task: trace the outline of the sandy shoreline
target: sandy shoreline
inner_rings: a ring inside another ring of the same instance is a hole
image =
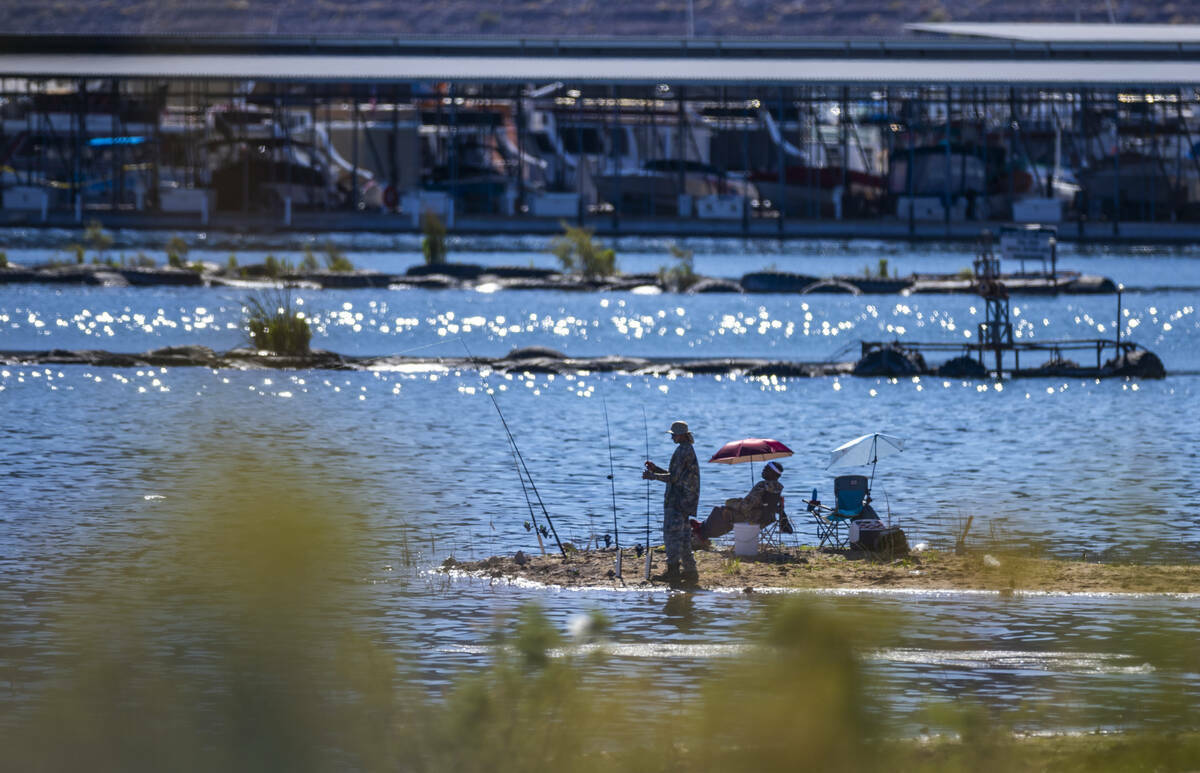
[[[892,558],[847,551],[827,552],[804,547],[762,554],[755,558],[735,558],[731,549],[695,550],[701,590],[736,590],[757,589],[963,591],[1077,593],[1131,593],[1180,594],[1200,593],[1200,565],[1105,564],[972,551],[962,556],[934,550]],[[670,587],[663,581],[644,581],[644,557],[638,558],[633,549],[622,550],[622,578],[615,576],[615,549],[571,553],[568,560],[557,554],[498,556],[472,562],[445,561],[440,570],[460,572],[475,576],[567,588],[592,588],[649,589]],[[660,548],[653,555],[653,576],[665,571],[665,555]]]

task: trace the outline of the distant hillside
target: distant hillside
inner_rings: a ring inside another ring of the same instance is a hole
[[[0,0],[0,32],[115,34],[140,33],[422,35],[436,34],[682,36],[687,32],[687,0],[406,0],[391,2],[384,0]],[[695,34],[700,37],[819,36],[901,36],[904,23],[936,21],[985,22],[1109,22],[1110,7],[1118,23],[1200,23],[1200,0],[1154,3],[1123,0],[800,0],[694,0]]]

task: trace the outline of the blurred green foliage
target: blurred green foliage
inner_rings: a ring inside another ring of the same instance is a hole
[[[404,641],[384,640],[369,623],[379,615],[362,577],[364,546],[375,542],[352,497],[304,474],[304,454],[278,440],[250,451],[217,439],[192,452],[196,463],[180,469],[160,515],[170,530],[150,540],[135,564],[109,569],[101,559],[79,569],[71,591],[56,599],[37,643],[0,642],[6,672],[0,672],[0,742],[5,771],[262,771],[397,770],[408,771],[785,771],[1069,771],[1186,770],[1200,763],[1200,736],[1192,732],[1017,739],[992,711],[966,702],[931,705],[928,711],[953,732],[931,741],[900,737],[873,703],[878,692],[861,655],[885,644],[897,623],[868,602],[831,606],[815,596],[768,601],[744,633],[750,646],[684,689],[665,687],[643,672],[596,668],[604,652],[568,641],[536,606],[525,606],[497,628],[491,665],[456,675],[443,695],[434,694],[409,676]],[[12,676],[24,657],[50,659],[20,680]],[[0,594],[0,615],[18,614],[10,595]],[[1155,647],[1196,646],[1161,637]],[[603,637],[606,621],[596,618],[589,630]],[[1180,689],[1178,709],[1188,714],[1187,697]],[[1184,665],[1200,667],[1193,653]]]

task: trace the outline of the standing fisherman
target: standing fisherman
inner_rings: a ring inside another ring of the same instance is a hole
[[[667,572],[654,578],[673,583],[681,582],[694,585],[698,583],[698,574],[691,548],[691,530],[688,519],[696,514],[700,487],[699,467],[693,447],[694,438],[686,422],[676,421],[671,425],[670,434],[677,445],[667,471],[647,459],[642,477],[649,480],[657,480],[665,483],[663,536],[667,553]]]

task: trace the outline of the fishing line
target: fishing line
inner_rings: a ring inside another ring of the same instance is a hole
[[[651,495],[649,478],[646,481],[646,511],[645,548],[646,552],[645,559],[645,579],[649,579],[651,571],[652,558],[652,554],[650,542],[650,503]],[[649,435],[645,409],[643,404],[642,408],[646,456],[648,462],[650,453],[649,442]]]
[[[535,513],[529,496],[528,489],[525,484],[525,480],[518,462],[515,447],[510,441],[510,451],[512,454],[515,468],[518,473],[518,477],[521,483],[523,492],[529,511],[534,532],[538,542],[541,554],[545,556],[545,550],[541,533],[537,522]]]
[[[458,339],[470,359],[475,363],[480,375],[480,379],[484,386],[484,391],[489,397],[499,416],[510,443],[525,474],[548,524],[558,547],[564,558],[568,557],[562,545],[551,517],[546,508],[534,481],[501,409],[492,390],[488,386],[482,374],[482,370],[479,359],[475,357],[463,339]]]
[[[622,561],[617,514],[615,491],[615,474],[612,450],[612,441],[606,402],[602,395],[602,402],[608,442],[608,450],[610,466],[610,473],[608,477],[611,485],[614,533],[614,539],[616,547],[616,557],[615,572],[617,579],[622,577]]]

